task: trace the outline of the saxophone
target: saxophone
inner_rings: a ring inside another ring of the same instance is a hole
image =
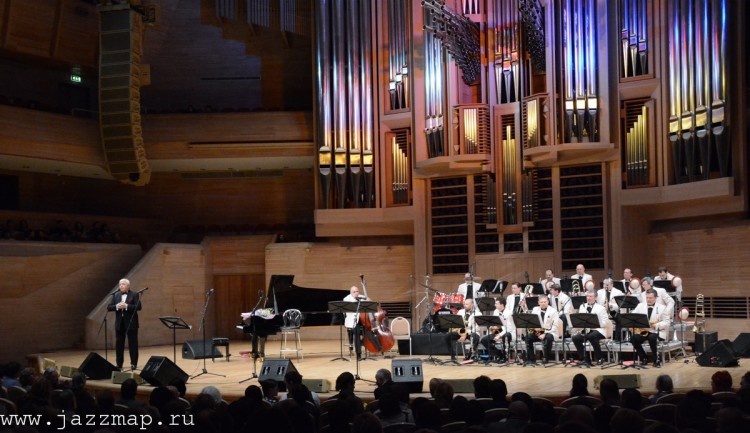
[[[705,316],[704,295],[699,293],[696,297],[696,309],[695,318],[696,318],[693,330],[694,333],[699,333],[705,332]]]

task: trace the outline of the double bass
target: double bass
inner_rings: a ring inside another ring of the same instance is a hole
[[[380,343],[381,349],[384,352],[391,349],[394,344],[394,340],[393,335],[385,322],[387,312],[378,305],[378,311],[375,313],[360,312],[359,322],[365,327],[365,335],[369,331],[373,333]],[[373,353],[380,351],[370,339],[364,337],[364,345],[367,350]],[[361,284],[365,298],[369,299],[366,289],[364,275],[360,274]]]

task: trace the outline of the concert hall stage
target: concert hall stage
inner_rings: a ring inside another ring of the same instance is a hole
[[[422,367],[424,382],[423,395],[427,395],[428,381],[435,377],[451,380],[460,393],[470,393],[472,379],[480,375],[503,379],[506,383],[510,394],[520,391],[558,401],[564,398],[570,389],[572,377],[579,372],[589,378],[589,391],[595,396],[594,379],[602,375],[640,375],[640,391],[644,395],[655,393],[654,383],[659,374],[668,374],[673,378],[675,391],[682,392],[697,388],[710,391],[710,376],[723,368],[701,367],[695,361],[695,357],[689,357],[687,364],[681,356],[659,368],[650,368],[642,370],[623,369],[619,366],[603,369],[599,367],[581,368],[559,365],[551,365],[545,368],[540,364],[536,367],[485,365],[476,363],[457,366],[447,365],[435,365],[425,361],[427,355],[413,355],[412,359],[423,360]],[[253,359],[239,355],[241,351],[250,351],[250,345],[248,340],[232,340],[230,344],[231,358],[217,358],[213,363],[209,357],[205,363],[208,374],[188,380],[188,398],[197,395],[203,387],[211,385],[218,387],[228,402],[243,396],[246,386],[257,383],[257,378],[239,383],[253,375]],[[341,372],[348,371],[356,375],[356,361],[344,354],[351,361],[332,360],[340,355],[339,340],[302,340],[304,359],[291,358],[293,364],[306,381],[310,379],[325,379],[331,383],[331,391],[320,393],[322,400],[336,393],[333,388],[336,378]],[[362,399],[371,400],[375,386],[371,383],[377,370],[381,368],[391,369],[391,359],[376,357],[359,362],[360,377],[366,381],[357,381],[356,391]],[[56,365],[78,367],[88,355],[89,351],[62,351],[52,353],[32,354],[55,361]],[[144,367],[151,356],[173,357],[173,346],[167,345],[140,348],[139,369]],[[203,372],[203,360],[182,359],[180,347],[178,347],[176,365],[191,377]],[[266,347],[266,355],[269,360],[279,358],[279,340],[269,340]],[[89,388],[119,390],[119,385],[103,380],[89,380]],[[741,376],[749,369],[745,366],[726,368],[733,377],[735,388],[739,385]],[[145,384],[139,388],[139,394],[143,396],[150,394],[152,387]],[[409,355],[397,355],[396,360],[410,359]],[[114,362],[114,351],[110,350],[108,356],[110,362]],[[256,366],[259,374],[262,364],[259,360]],[[448,360],[447,356],[439,355],[438,360]]]

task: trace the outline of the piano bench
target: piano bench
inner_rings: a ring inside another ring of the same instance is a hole
[[[230,356],[229,349],[229,338],[220,337],[218,338],[213,338],[212,341],[212,354],[213,352],[215,347],[225,347],[226,349],[226,359],[228,363],[231,355]],[[213,357],[212,360],[213,362]]]

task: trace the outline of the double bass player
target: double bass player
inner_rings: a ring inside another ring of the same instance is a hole
[[[350,343],[350,354],[353,343],[357,359],[361,359],[361,355],[362,337],[367,338],[382,356],[383,354],[383,349],[376,335],[360,321],[360,314],[346,312],[344,324],[347,329]],[[360,295],[359,288],[353,285],[350,289],[350,294],[346,296],[343,300],[349,302],[369,301],[368,297]]]

